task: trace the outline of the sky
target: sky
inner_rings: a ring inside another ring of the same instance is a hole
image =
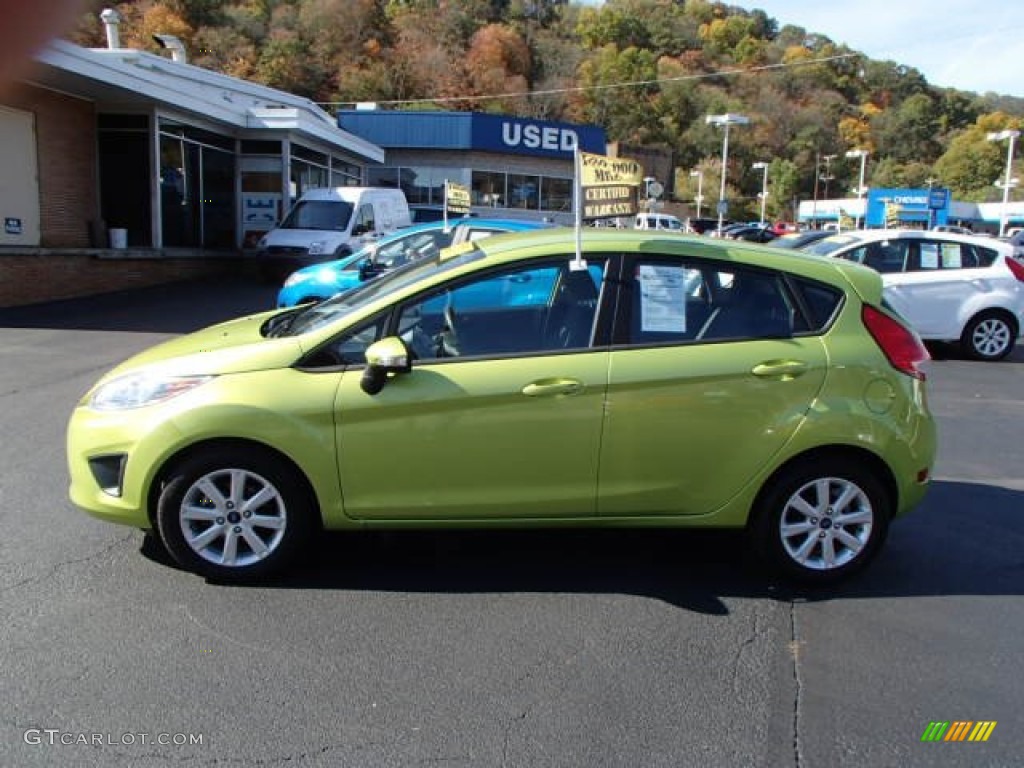
[[[991,92],[1024,98],[1024,58],[1021,40],[1024,35],[1024,3],[1016,0],[833,0],[735,0],[729,4],[749,9],[760,8],[777,21],[780,29],[788,24],[803,27],[806,31],[822,34],[876,60],[890,60],[917,68],[932,85],[982,93]]]

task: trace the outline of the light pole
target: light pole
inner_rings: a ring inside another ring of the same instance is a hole
[[[856,149],[845,152],[845,156],[852,159],[855,158],[860,158],[860,168],[859,181],[857,190],[858,200],[861,201],[866,190],[864,186],[866,159],[869,153],[866,149]],[[855,228],[860,228],[860,214],[863,209],[863,204],[861,203],[860,208],[856,217]]]
[[[696,216],[699,220],[701,216],[701,208],[703,197],[702,190],[703,174],[702,170],[695,170],[690,172],[690,177],[696,177],[698,180],[698,187],[697,194],[695,199],[696,203]]]
[[[769,163],[761,161],[752,164],[752,169],[758,170],[762,170],[763,173],[760,209],[760,224],[764,227],[766,215],[767,181]]]
[[[830,174],[830,167],[831,161],[838,157],[834,154],[821,156],[825,163],[825,171],[821,178],[824,183],[824,199],[828,199],[829,195],[829,182],[835,177]]]
[[[1000,220],[999,236],[1004,237],[1008,219],[1009,193],[1014,181],[1011,177],[1014,146],[1015,141],[1020,134],[1019,130],[1005,130],[998,132],[987,133],[987,139],[994,142],[1009,139],[1005,174],[1005,178],[1001,186],[1003,190],[1003,196]]]
[[[745,125],[750,123],[749,117],[739,114],[728,113],[719,115],[706,115],[706,123],[724,128],[720,191],[718,205],[718,234],[721,235],[725,210],[727,205],[725,196],[728,153],[729,130],[731,125]]]

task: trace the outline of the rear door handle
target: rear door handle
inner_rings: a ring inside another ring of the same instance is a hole
[[[523,387],[522,392],[524,395],[533,397],[540,396],[567,395],[574,395],[583,391],[584,387],[580,381],[574,379],[558,378],[552,378],[535,381]]]
[[[805,362],[797,360],[773,360],[769,361],[765,361],[754,366],[751,371],[756,376],[764,378],[779,378],[783,380],[789,380],[801,375],[807,371],[808,366]]]

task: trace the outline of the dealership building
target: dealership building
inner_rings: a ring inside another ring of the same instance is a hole
[[[607,150],[605,132],[597,126],[537,120],[501,115],[467,112],[394,111],[368,108],[340,111],[337,121],[340,128],[386,150],[383,167],[369,167],[367,180],[370,185],[402,188],[410,204],[442,204],[446,179],[470,189],[473,210],[480,215],[520,218],[544,217],[570,225],[573,219],[574,152],[577,147],[586,153],[605,154]]]
[[[604,131],[598,127],[475,113],[350,110],[335,116],[308,99],[191,65],[181,44],[165,35],[166,56],[120,46],[118,16],[104,11],[108,46],[92,50],[57,39],[36,56],[36,68],[0,95],[0,160],[5,170],[0,182],[0,307],[159,283],[170,280],[247,269],[246,250],[280,219],[298,196],[313,187],[356,185],[401,187],[411,203],[442,204],[445,179],[470,187],[475,211],[495,216],[572,220],[575,147],[594,153],[606,152]]]
[[[1024,201],[1010,201],[1005,207],[1001,202],[979,203],[954,201],[948,188],[870,188],[865,198],[857,198],[802,201],[799,205],[799,222],[815,228],[845,220],[862,221],[867,228],[897,227],[928,228],[947,224],[965,226],[979,233],[998,234],[1002,217],[1006,216],[1007,226],[1024,226]]]

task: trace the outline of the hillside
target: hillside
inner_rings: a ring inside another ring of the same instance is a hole
[[[760,174],[736,172],[758,161],[771,160],[769,212],[784,216],[795,198],[809,198],[817,181],[830,183],[833,196],[856,185],[859,164],[843,157],[849,149],[868,149],[867,183],[872,186],[949,186],[958,200],[997,200],[1001,193],[992,183],[1004,169],[1006,145],[985,140],[988,132],[1024,124],[1024,99],[978,94],[931,86],[919,71],[891,61],[875,61],[809,30],[780,24],[763,12],[704,0],[610,0],[599,6],[544,0],[244,0],[141,0],[113,4],[123,14],[122,43],[158,52],[153,33],[177,34],[185,43],[194,64],[309,97],[330,109],[362,100],[413,109],[477,110],[600,124],[611,140],[671,150],[680,169],[674,194],[683,200],[694,197],[689,169],[704,169],[706,186],[718,176],[721,136],[704,118],[707,114],[742,112],[752,123],[730,135],[730,199],[750,205],[760,187]],[[111,3],[92,1],[70,38],[81,45],[102,46],[105,38],[96,14]]]

